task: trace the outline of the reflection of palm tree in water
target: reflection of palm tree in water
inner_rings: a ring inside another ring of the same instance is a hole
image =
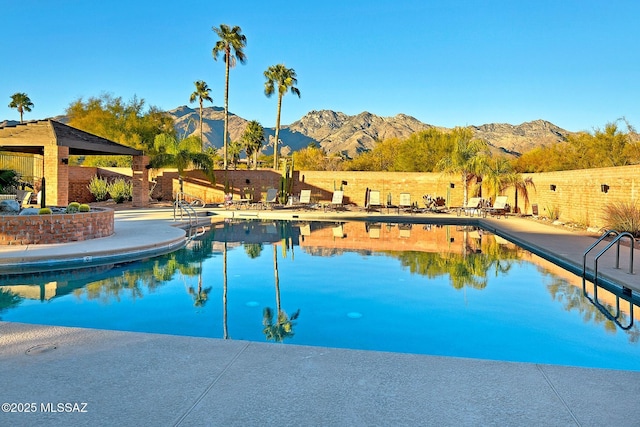
[[[188,293],[194,297],[194,306],[199,307],[204,306],[204,305],[208,299],[208,295],[213,287],[208,287],[203,289],[202,284],[202,261],[200,261],[198,277],[198,287],[196,292],[193,287],[188,287]]]
[[[276,296],[276,309],[277,315],[274,324],[274,315],[271,308],[267,307],[263,309],[263,332],[267,340],[272,340],[276,342],[283,342],[285,338],[293,337],[294,333],[293,328],[295,324],[294,321],[298,318],[300,311],[299,309],[289,317],[286,312],[281,309],[278,266],[277,259],[277,245],[273,244],[274,262],[274,273]]]
[[[0,289],[0,313],[5,310],[17,305],[21,302],[23,298],[16,294],[15,294],[9,290]]]
[[[227,314],[227,244],[226,239],[223,245],[223,339],[228,339],[229,337],[228,333]]]

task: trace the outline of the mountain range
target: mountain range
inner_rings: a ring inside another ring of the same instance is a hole
[[[321,147],[329,154],[340,153],[351,158],[362,152],[371,150],[378,141],[390,138],[405,139],[413,133],[436,127],[422,122],[409,115],[401,114],[391,117],[382,117],[366,112],[350,116],[343,113],[329,110],[311,111],[298,120],[288,125],[281,126],[279,138],[281,142],[281,152],[285,154],[305,148],[312,142]],[[518,155],[540,145],[564,141],[571,132],[565,130],[547,121],[535,120],[517,125],[498,123],[470,126],[475,137],[487,141],[492,150],[514,155]],[[214,107],[203,108],[203,138],[206,146],[222,148],[224,125],[224,108]],[[181,106],[167,112],[174,120],[176,131],[180,137],[199,136],[199,109]],[[239,141],[249,121],[229,112],[229,133],[232,141]],[[267,142],[263,148],[264,153],[272,153],[275,128],[264,128]],[[0,127],[18,123],[14,121],[0,122]],[[59,116],[54,118],[64,122],[67,117]],[[447,128],[437,127],[443,131]]]
[[[306,147],[312,142],[323,148],[328,154],[341,153],[351,158],[361,152],[371,150],[378,141],[390,138],[406,138],[413,133],[436,127],[422,122],[409,115],[401,114],[391,117],[382,117],[366,112],[350,116],[343,113],[329,110],[313,111],[308,113],[300,119],[288,125],[280,126],[281,153],[286,154]],[[493,150],[513,155],[518,155],[540,145],[564,141],[571,132],[565,130],[547,121],[536,120],[518,125],[499,123],[485,124],[481,126],[470,126],[476,138],[484,139]],[[222,147],[224,122],[224,110],[219,107],[203,108],[203,137],[205,144],[217,148]],[[183,106],[166,112],[173,117],[178,134],[182,136],[199,135],[199,110]],[[240,140],[248,121],[230,112],[229,117],[229,132],[231,140]],[[272,154],[275,128],[264,128],[267,142],[263,151]],[[436,128],[446,130],[443,126]]]

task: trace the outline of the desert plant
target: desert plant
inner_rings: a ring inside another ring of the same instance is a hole
[[[39,215],[43,215],[52,214],[52,210],[49,208],[41,208],[38,212]]]
[[[108,193],[108,183],[106,179],[99,178],[96,174],[89,183],[88,188],[91,193],[95,198],[97,202],[101,201],[106,200]]]
[[[90,210],[90,206],[87,204],[80,204],[78,208],[78,211],[81,212],[89,212]]]
[[[19,174],[12,170],[0,170],[0,194],[7,193],[13,193],[18,188],[19,184]]]
[[[132,184],[121,178],[118,178],[113,181],[109,183],[107,188],[110,195],[116,203],[122,203],[126,200],[129,200],[132,196]]]
[[[545,208],[546,212],[547,210],[548,218],[553,221],[554,221],[558,219],[560,214],[559,207],[555,205],[550,205]]]
[[[606,228],[615,230],[621,232],[629,232],[635,237],[640,237],[640,206],[637,201],[632,200],[630,201],[621,201],[606,205],[604,208],[604,219]]]
[[[66,211],[66,213],[75,213],[79,211],[80,204],[77,202],[72,202],[67,206]]]

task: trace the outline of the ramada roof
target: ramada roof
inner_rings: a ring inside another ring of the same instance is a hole
[[[69,155],[143,155],[142,151],[123,145],[67,125],[52,119],[48,119],[0,127],[0,151],[8,151],[38,154],[43,154],[45,145],[49,144],[54,137],[57,145],[69,147]]]

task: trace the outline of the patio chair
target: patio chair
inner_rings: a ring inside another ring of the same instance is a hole
[[[399,210],[406,212],[415,213],[415,208],[411,201],[411,197],[410,193],[400,193],[399,200],[399,206],[398,204]]]
[[[485,214],[488,214],[492,216],[496,216],[499,218],[501,214],[506,219],[507,204],[508,196],[497,196],[493,206],[484,210]]]
[[[266,197],[264,203],[263,201],[263,205],[265,209],[269,208],[273,209],[274,205],[278,203],[277,197],[278,195],[278,190],[273,188],[269,188],[267,191]]]
[[[299,208],[307,209],[311,209],[312,206],[311,201],[311,190],[307,189],[305,190],[301,190],[300,193],[299,198],[297,202],[293,204],[294,207]]]
[[[457,215],[460,216],[463,212],[467,216],[472,216],[475,214],[481,215],[483,211],[481,207],[481,203],[482,199],[479,197],[471,197],[467,202],[467,204],[457,209]]]
[[[19,202],[22,208],[31,204],[31,201],[32,191],[18,190],[16,192],[18,202]]]
[[[380,192],[376,190],[369,190],[368,194],[368,198],[366,206],[366,211],[369,212],[380,209],[383,207],[380,197]]]
[[[340,190],[336,190],[333,194],[331,202],[328,203],[324,205],[324,210],[326,213],[327,209],[332,210],[344,209],[343,203],[344,191]]]

